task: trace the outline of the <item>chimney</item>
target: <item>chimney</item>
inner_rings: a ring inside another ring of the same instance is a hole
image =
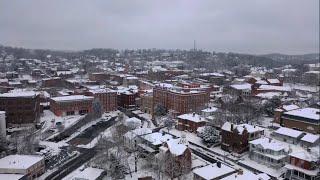
[[[272,139],[273,138],[269,138],[269,143],[271,143]]]
[[[216,162],[218,168],[221,168],[221,162],[219,161]]]
[[[232,122],[231,125],[230,130],[233,131],[234,127],[232,126],[234,126]]]
[[[243,175],[243,170],[241,169],[238,170],[238,175]]]
[[[195,112],[193,112],[193,118],[195,116]]]

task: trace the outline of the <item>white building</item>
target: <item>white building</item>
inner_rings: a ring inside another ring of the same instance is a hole
[[[286,142],[294,144],[298,144],[298,143],[300,139],[303,135],[303,132],[296,130],[284,127],[280,127],[280,128],[273,132],[272,134],[275,139]]]
[[[27,179],[31,179],[29,180],[35,179],[45,172],[45,166],[44,157],[40,156],[26,155],[10,155],[0,159],[0,174],[18,174],[27,176]]]
[[[279,141],[268,138],[263,137],[249,142],[250,147],[249,148],[249,158],[259,163],[269,166],[273,168],[281,168],[285,163],[287,155],[291,152],[290,151],[289,146]]]

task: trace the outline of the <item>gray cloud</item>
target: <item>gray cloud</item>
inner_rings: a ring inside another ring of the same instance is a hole
[[[294,54],[318,52],[319,46],[319,0],[243,0],[239,1],[229,0],[163,0],[159,1],[141,0],[57,0],[53,1],[49,0],[0,0],[0,43],[5,45],[20,46],[31,48],[45,48],[78,50],[97,47],[108,48],[132,49],[139,48],[158,48],[173,49],[177,48],[188,49],[192,48],[194,38],[199,48],[216,51],[252,53],[257,54],[275,52]]]

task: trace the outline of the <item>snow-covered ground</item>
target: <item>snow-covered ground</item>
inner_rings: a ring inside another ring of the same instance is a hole
[[[154,123],[153,125],[151,118],[152,120],[152,115],[147,113],[144,113],[140,110],[135,110],[137,111],[133,111],[131,112],[135,114],[139,117],[143,118],[148,122],[141,122],[143,123],[143,127],[148,128],[146,127],[153,129],[155,128]]]
[[[66,129],[67,128],[73,125],[79,121],[84,116],[80,115],[67,116],[63,117],[59,117],[57,116],[49,110],[44,110],[44,111],[41,117],[40,118],[40,122],[44,122],[44,124],[41,130],[41,132],[45,132],[47,130],[51,129],[55,129],[57,128],[56,125],[57,122],[61,122],[63,127]]]

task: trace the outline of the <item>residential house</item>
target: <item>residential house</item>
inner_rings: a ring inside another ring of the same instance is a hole
[[[231,152],[242,153],[248,150],[249,148],[249,141],[257,139],[261,137],[264,133],[264,129],[254,125],[245,124],[241,124],[237,125],[227,122],[226,121],[221,128],[221,138],[222,136],[221,148],[226,151]]]
[[[270,138],[263,137],[249,142],[250,147],[249,154],[249,158],[257,162],[268,166],[276,169],[279,168],[283,167],[285,164],[287,155],[290,153],[288,145],[284,143]]]

